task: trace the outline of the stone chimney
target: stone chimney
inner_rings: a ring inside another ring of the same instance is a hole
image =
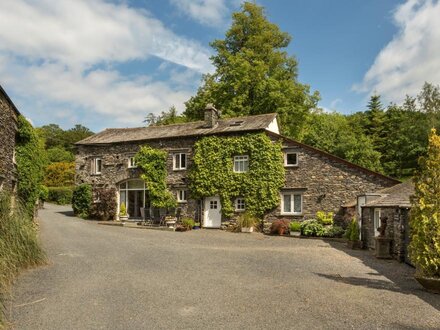
[[[219,118],[219,111],[216,109],[215,108],[213,104],[210,103],[206,105],[204,113],[204,119],[205,123],[204,126],[206,128],[212,128],[216,126]]]

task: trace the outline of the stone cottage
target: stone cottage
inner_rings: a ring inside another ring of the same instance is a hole
[[[267,114],[235,118],[220,119],[218,111],[213,106],[206,106],[204,121],[160,126],[133,128],[108,129],[76,143],[76,184],[86,183],[98,188],[116,188],[119,204],[124,202],[132,219],[141,217],[141,207],[148,207],[148,188],[140,177],[141,173],[133,158],[141,146],[147,144],[154,148],[159,148],[168,152],[167,169],[167,185],[174,193],[183,212],[201,222],[204,227],[219,228],[224,220],[221,215],[221,199],[217,196],[206,196],[202,199],[192,199],[188,191],[188,173],[191,168],[195,142],[206,136],[237,136],[249,133],[263,132],[274,141],[282,141],[285,171],[285,186],[280,191],[280,205],[265,216],[268,221],[281,218],[290,219],[301,219],[313,217],[318,210],[340,212],[342,205],[360,194],[370,191],[374,191],[395,185],[398,181],[361,167],[317,149],[280,135],[276,114]],[[234,156],[233,162],[234,170],[246,169],[251,159],[246,155]],[[236,213],[246,209],[246,201],[238,197],[234,202]]]
[[[361,210],[361,237],[365,247],[375,250],[375,239],[379,234],[377,228],[381,227],[381,222],[385,217],[387,224],[385,237],[391,238],[390,254],[397,260],[410,263],[408,256],[408,246],[410,241],[409,220],[409,213],[411,206],[411,197],[414,193],[414,184],[410,181],[387,188],[383,189],[375,193],[358,196],[358,204]]]
[[[15,150],[17,127],[17,119],[20,114],[16,107],[3,88],[0,85],[0,142],[0,191],[15,192],[17,183],[17,169],[15,161]]]

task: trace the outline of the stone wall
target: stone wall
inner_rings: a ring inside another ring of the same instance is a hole
[[[405,239],[405,217],[408,217],[408,210],[394,207],[381,207],[381,217],[388,217],[385,236],[392,239],[390,252],[394,258],[400,261],[404,261],[406,252]],[[375,244],[374,211],[374,207],[364,207],[362,211],[362,239],[366,248],[374,250],[375,248]]]
[[[312,150],[284,140],[283,144],[287,150],[297,152],[298,156],[298,167],[286,167],[286,179],[285,188],[303,192],[303,213],[299,216],[290,216],[280,215],[280,206],[268,213],[265,220],[270,221],[281,218],[296,219],[313,218],[317,211],[341,213],[341,205],[353,199],[359,194],[375,191],[396,184],[393,181],[349,165],[319,152]],[[86,183],[101,187],[117,187],[117,183],[132,178],[140,178],[140,169],[128,169],[128,158],[136,153],[144,143],[132,143],[95,146],[78,146],[76,158],[76,184]],[[169,155],[167,162],[168,177],[167,182],[171,190],[187,188],[188,184],[187,180],[188,170],[173,171],[173,164],[172,153],[182,151],[187,153],[187,168],[191,168],[191,161],[193,153],[193,148],[196,138],[178,138],[158,141],[148,141],[148,145],[168,151]],[[191,216],[200,211],[199,201],[192,200],[189,195],[188,203],[182,204],[184,212]],[[91,162],[94,157],[101,157],[103,162],[102,174],[98,175],[91,174]],[[276,141],[279,137],[273,137]]]
[[[15,141],[17,129],[17,116],[12,106],[8,101],[3,93],[0,90],[0,142],[0,190],[4,190],[11,191],[15,189],[17,177],[16,166],[13,161],[13,157],[15,148]]]
[[[284,150],[297,153],[298,161],[298,166],[292,167],[285,167],[286,173],[286,179],[285,186],[286,190],[290,190],[302,192],[303,196],[303,213],[298,216],[288,216],[280,214],[280,207],[269,213],[266,218],[272,220],[279,218],[293,219],[294,218],[298,219],[313,218],[318,211],[334,212],[337,216],[337,220],[342,221],[343,215],[342,205],[354,199],[359,195],[363,193],[376,191],[397,184],[394,181],[347,164],[322,153],[301,146],[287,140],[283,142],[283,146]]]

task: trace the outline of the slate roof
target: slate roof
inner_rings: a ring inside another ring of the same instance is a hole
[[[394,207],[411,208],[411,197],[414,193],[414,184],[409,179],[409,181],[387,188],[380,190],[379,192],[382,196],[377,199],[370,202],[362,207]]]
[[[20,113],[16,106],[15,105],[6,92],[0,84],[0,93],[2,93],[6,99],[10,104],[17,115],[20,115]]]
[[[217,125],[212,128],[204,128],[205,122],[201,121],[161,126],[157,126],[130,128],[110,128],[91,136],[76,143],[76,145],[88,145],[118,143],[171,138],[181,137],[198,136],[239,132],[255,131],[267,129],[269,125],[277,116],[275,113],[266,114],[251,116],[223,119],[219,119]]]

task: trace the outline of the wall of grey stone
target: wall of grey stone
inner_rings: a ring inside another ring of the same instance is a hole
[[[75,163],[76,174],[75,179],[76,184],[88,183],[95,187],[108,188],[112,187],[118,189],[119,183],[128,179],[135,179],[140,178],[141,172],[140,168],[128,168],[128,161],[129,157],[135,155],[139,150],[142,145],[148,145],[154,148],[159,148],[168,152],[167,165],[167,184],[174,193],[179,189],[187,189],[188,185],[187,178],[188,174],[188,170],[173,170],[173,154],[179,152],[183,152],[187,154],[187,168],[191,167],[191,162],[195,140],[191,138],[184,138],[180,139],[156,141],[117,144],[93,146],[78,146],[77,149]],[[193,199],[189,199],[187,203],[180,203],[183,214],[194,216],[197,210],[197,202]],[[99,156],[102,160],[102,169],[101,174],[91,174],[92,168],[91,169],[92,160]]]
[[[343,211],[341,207],[344,204],[354,199],[359,195],[363,193],[376,191],[396,184],[395,182],[387,179],[367,172],[355,167],[336,160],[324,154],[297,145],[288,141],[284,141],[283,145],[284,149],[290,152],[296,152],[298,156],[298,166],[294,167],[285,167],[286,173],[286,178],[285,189],[303,191],[303,214],[299,216],[286,216],[280,214],[280,207],[269,213],[265,218],[270,221],[281,218],[292,219],[302,219],[313,218],[317,211],[334,212],[337,216],[337,220],[342,221]]]
[[[406,249],[405,244],[405,217],[408,217],[408,210],[394,207],[381,207],[381,217],[388,217],[385,236],[392,239],[390,252],[394,258],[400,261],[404,261]],[[374,250],[375,248],[375,243],[374,212],[374,208],[370,207],[364,207],[362,213],[362,239],[366,248]]]
[[[11,192],[17,179],[16,166],[13,161],[13,157],[15,148],[15,143],[17,128],[17,116],[13,108],[4,95],[0,91],[0,128],[1,126],[0,135],[0,188]]]
[[[270,221],[281,218],[292,219],[301,219],[314,217],[317,211],[335,212],[341,214],[341,205],[353,199],[358,195],[367,192],[373,192],[396,183],[338,161],[321,153],[284,141],[283,145],[289,150],[298,153],[298,167],[286,167],[286,189],[295,189],[303,192],[303,214],[299,216],[286,216],[280,214],[280,206],[266,215],[265,220]],[[117,187],[117,183],[132,178],[140,178],[140,169],[128,169],[128,158],[136,153],[145,142],[130,143],[94,146],[78,146],[76,158],[76,184],[86,183],[102,187]],[[169,154],[167,165],[168,174],[167,183],[172,190],[187,188],[188,184],[187,180],[188,170],[178,171],[173,171],[173,164],[172,153],[182,151],[188,154],[187,168],[191,167],[192,162],[193,148],[196,138],[177,138],[158,141],[148,141],[149,146],[166,150]],[[100,156],[104,162],[101,175],[91,175],[91,159]],[[189,198],[188,203],[183,204],[183,211],[193,217],[198,209],[198,202],[193,199]]]

